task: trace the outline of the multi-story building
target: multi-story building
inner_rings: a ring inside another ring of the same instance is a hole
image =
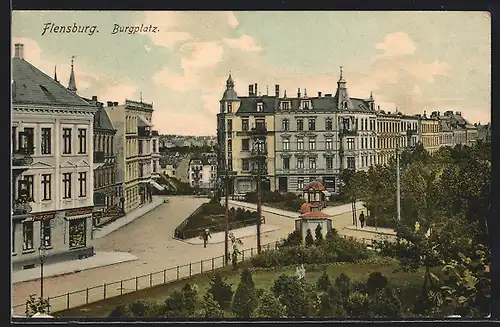
[[[440,135],[441,125],[437,117],[427,117],[425,110],[424,113],[421,117],[421,141],[424,148],[426,150],[431,154],[437,151],[440,147]]]
[[[97,100],[97,96],[93,96],[92,99],[84,99],[97,107],[97,111],[94,117],[94,133],[93,137],[94,151],[94,178],[93,182],[94,188],[94,217],[93,221],[95,227],[117,218],[124,213],[120,208],[120,199],[123,195],[123,181],[117,179],[116,157],[114,153],[114,138],[117,131],[113,126],[104,108],[103,103]]]
[[[15,44],[15,57],[12,60],[12,187],[13,210],[12,215],[12,255],[13,269],[32,268],[40,262],[39,251],[44,251],[46,262],[80,258],[93,255],[93,249],[91,245],[93,200],[93,145],[91,141],[93,133],[93,121],[96,107],[80,98],[76,93],[76,83],[72,64],[69,84],[67,88],[59,83],[56,76],[51,78],[24,59],[24,45]]]
[[[129,100],[125,100],[125,104],[119,106],[117,102],[108,101],[105,109],[108,115],[117,131],[114,139],[115,143],[114,147],[119,180],[123,180],[123,195],[120,199],[124,213],[126,213],[152,200],[151,185],[159,190],[165,189],[153,180],[152,170],[153,156],[151,144],[152,140],[152,123],[153,105],[146,103]]]
[[[368,99],[350,98],[347,92],[346,83],[341,73],[335,96],[318,92],[318,96],[308,97],[306,89],[302,95],[299,88],[296,97],[287,97],[286,93],[280,97],[278,84],[275,88],[275,97],[278,101],[275,119],[275,136],[276,144],[275,149],[276,183],[278,192],[293,192],[301,194],[305,185],[313,180],[321,180],[328,192],[338,192],[339,171],[344,168],[357,169],[365,169],[376,161],[376,119],[373,96]]]
[[[377,114],[377,121],[378,129],[377,127],[378,141],[378,164],[384,165],[388,164],[390,160],[396,156],[396,150],[399,148],[403,148],[407,141],[407,138],[402,135],[402,128],[405,122],[402,115],[397,113],[385,112],[381,109]]]
[[[419,117],[414,115],[413,116],[409,115],[404,115],[399,112],[401,121],[400,136],[401,134],[401,143],[403,148],[411,148],[416,146],[420,142],[419,121]]]
[[[152,160],[151,164],[152,170],[151,176],[154,180],[159,178],[161,175],[160,158],[161,160],[160,145],[160,140],[159,135],[157,131],[153,130],[151,136],[152,134],[151,140],[152,150],[151,148],[152,156]]]
[[[198,190],[203,193],[208,193],[213,190],[216,185],[217,177],[217,162],[212,160],[208,156],[194,156],[189,162],[189,182],[190,186]]]
[[[255,177],[252,173],[252,168],[256,160],[255,156],[256,150],[255,144],[258,140],[261,151],[258,160],[262,160],[262,182],[263,189],[275,189],[274,168],[274,113],[277,100],[275,96],[261,95],[257,92],[257,83],[254,90],[253,85],[249,86],[249,95],[239,97],[234,89],[234,82],[230,74],[226,84],[226,89],[220,102],[220,110],[217,116],[217,126],[219,181],[223,181],[226,171],[231,181],[229,183],[229,194],[244,194],[248,192],[255,191],[257,186]]]
[[[478,136],[477,140],[479,141],[486,142],[491,142],[491,124],[489,123],[485,125],[478,124],[477,126]]]

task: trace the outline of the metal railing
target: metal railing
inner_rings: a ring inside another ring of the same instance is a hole
[[[224,255],[203,260],[158,271],[143,275],[137,276],[131,278],[118,280],[110,283],[106,283],[67,293],[47,298],[49,305],[50,312],[57,312],[89,304],[95,302],[137,291],[185,279],[200,274],[213,271],[217,269],[225,267]],[[242,250],[238,258],[238,264],[252,257],[258,253],[254,247]],[[13,306],[14,315],[24,315],[28,306],[27,302]],[[275,241],[262,246],[262,251],[266,251],[272,249],[276,249],[281,241]]]

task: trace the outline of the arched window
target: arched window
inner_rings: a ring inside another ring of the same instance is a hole
[[[343,103],[343,108],[346,109],[348,108],[348,103],[349,102],[345,101]]]

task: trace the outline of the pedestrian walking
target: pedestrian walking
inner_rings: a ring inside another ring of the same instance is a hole
[[[361,228],[365,227],[364,226],[365,220],[365,216],[363,212],[362,211],[359,217],[359,220],[361,224]]]
[[[211,233],[210,235],[209,229],[205,229],[204,234],[203,232],[204,248],[208,247],[207,246],[208,240],[208,238],[212,238]]]

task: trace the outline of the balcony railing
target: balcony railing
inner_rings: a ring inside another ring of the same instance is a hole
[[[94,160],[93,158],[94,163],[104,163],[105,161],[105,152],[103,151],[94,151]]]
[[[358,133],[357,129],[348,129],[344,128],[340,130],[340,134],[346,136],[356,136]]]
[[[12,211],[13,211],[13,215],[24,215],[29,214],[32,210],[32,208],[30,204],[29,205],[30,199],[20,200],[22,199],[16,199],[13,204]]]
[[[12,166],[28,166],[32,164],[33,163],[33,159],[31,155],[33,153],[33,149],[26,148],[22,148],[15,151],[12,155]]]
[[[268,152],[267,151],[267,147],[262,147],[260,148],[252,148],[251,153],[252,157],[263,157],[267,156]]]
[[[151,136],[151,129],[150,131],[149,127],[138,127],[138,136],[145,137]]]
[[[263,124],[257,124],[253,126],[252,125],[251,131],[250,129],[251,134],[256,135],[263,135],[267,134],[267,127],[265,123]]]

